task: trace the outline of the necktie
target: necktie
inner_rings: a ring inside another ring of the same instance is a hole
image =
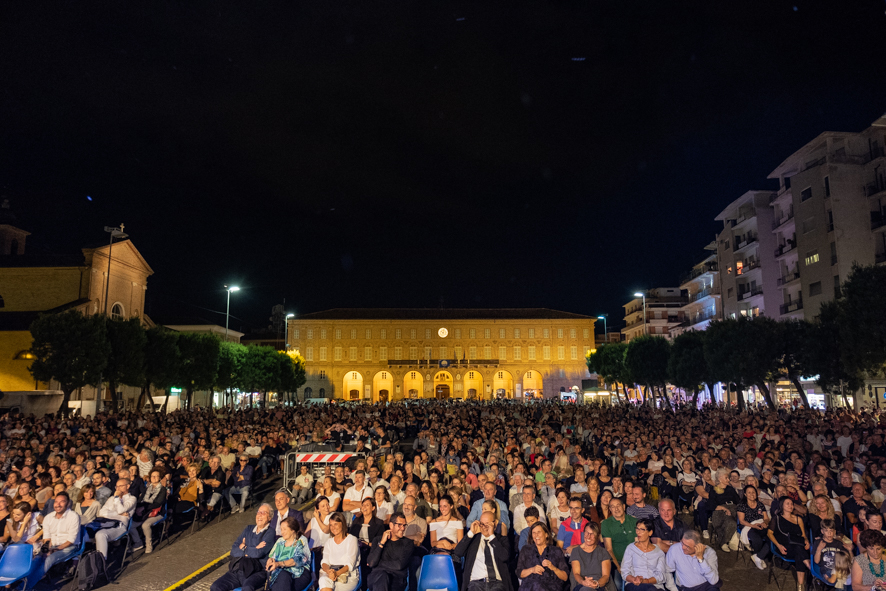
[[[499,580],[500,577],[498,576],[497,567],[494,561],[489,541],[484,538],[483,540],[484,550],[484,558],[487,571],[487,578],[493,580]]]

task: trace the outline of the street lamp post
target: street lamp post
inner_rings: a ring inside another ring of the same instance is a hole
[[[648,335],[647,325],[646,310],[646,299],[645,292],[635,292],[634,295],[636,297],[642,297],[643,305],[643,317],[644,335]]]
[[[284,350],[288,350],[290,346],[288,342],[288,325],[289,319],[296,315],[292,313],[288,313],[285,318],[285,323]]]
[[[608,337],[607,320],[608,314],[603,314],[605,315],[598,315],[597,319],[602,319],[604,322],[604,340],[603,342],[604,344],[608,342]]]
[[[230,297],[230,294],[240,290],[240,288],[236,286],[229,286],[225,286],[227,293],[226,320],[225,329],[225,342],[227,342],[229,326]]]

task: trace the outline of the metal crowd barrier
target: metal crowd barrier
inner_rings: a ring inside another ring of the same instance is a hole
[[[365,454],[351,451],[337,451],[328,449],[312,451],[305,451],[301,449],[289,451],[284,458],[284,487],[291,492],[302,465],[307,465],[310,473],[314,478],[315,482],[323,476],[328,465],[334,473],[335,468],[343,465],[353,458],[365,457]],[[330,446],[316,446],[320,447],[332,447]]]

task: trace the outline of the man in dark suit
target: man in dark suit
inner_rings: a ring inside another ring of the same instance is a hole
[[[501,535],[493,513],[487,511],[482,513],[481,517],[471,525],[469,532],[453,550],[453,554],[464,559],[462,591],[511,591],[511,582],[507,564],[510,557],[510,547],[507,537]]]

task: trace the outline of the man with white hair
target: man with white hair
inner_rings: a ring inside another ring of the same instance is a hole
[[[515,473],[512,477],[513,486],[511,486],[508,492],[509,508],[512,513],[515,509],[523,500],[523,486],[525,482],[525,478],[523,474],[519,473]]]

